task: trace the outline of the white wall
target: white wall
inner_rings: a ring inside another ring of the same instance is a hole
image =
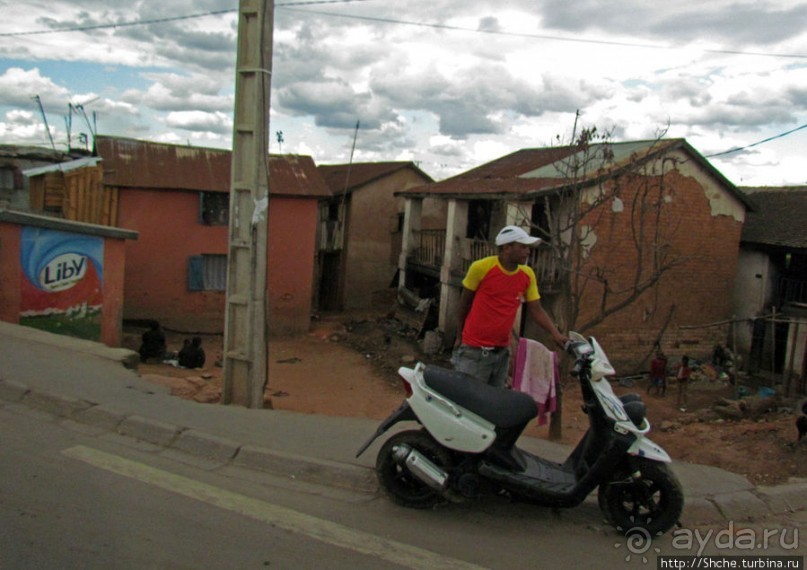
[[[751,250],[741,249],[739,256],[734,297],[734,314],[737,319],[745,319],[758,316],[762,313],[771,300],[773,291],[774,275],[767,254]],[[750,351],[752,336],[752,325],[744,326],[737,327],[737,348],[742,351]]]

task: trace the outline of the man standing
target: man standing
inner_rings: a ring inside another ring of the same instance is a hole
[[[497,235],[495,242],[498,247],[498,254],[475,261],[471,266],[463,282],[463,290],[459,306],[457,328],[458,333],[452,361],[456,370],[470,373],[481,381],[497,387],[505,387],[508,374],[510,337],[516,315],[521,303],[525,303],[529,315],[535,322],[551,334],[555,342],[561,347],[568,341],[568,337],[560,333],[542,306],[534,272],[527,264],[531,245],[541,242],[539,238],[530,236],[520,227],[510,225],[504,227]]]

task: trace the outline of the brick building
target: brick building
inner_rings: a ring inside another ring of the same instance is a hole
[[[400,252],[403,209],[403,198],[393,195],[397,192],[432,182],[432,178],[422,171],[413,162],[379,162],[330,165],[321,165],[317,168],[334,196],[330,200],[321,202],[321,219],[318,260],[320,310],[357,309],[369,309],[379,300],[384,300],[396,273]],[[446,213],[442,212],[438,220],[442,221]]]
[[[400,259],[401,285],[409,287],[429,275],[440,287],[440,328],[447,340],[454,340],[454,316],[464,274],[472,260],[497,252],[491,241],[505,224],[518,224],[546,240],[531,257],[545,307],[565,327],[598,337],[621,373],[644,370],[657,342],[673,359],[686,354],[699,359],[710,355],[715,343],[725,343],[730,316],[741,232],[749,202],[741,192],[683,139],[663,140],[521,150],[447,180],[400,193],[406,200],[403,252]],[[423,200],[428,197],[447,201],[446,228],[435,232],[419,228]],[[518,322],[516,334],[542,338],[531,324]],[[574,227],[559,227],[573,218]]]
[[[155,143],[100,135],[96,140],[103,170],[103,188],[116,196],[115,225],[139,231],[140,240],[126,244],[127,267],[124,292],[124,318],[134,320],[156,319],[169,328],[191,332],[221,332],[224,328],[231,162],[231,151]],[[314,285],[315,242],[319,201],[331,195],[310,156],[270,156],[268,273],[269,333],[277,336],[306,333],[310,323]]]

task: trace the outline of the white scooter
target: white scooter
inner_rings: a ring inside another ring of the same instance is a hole
[[[357,457],[392,426],[402,421],[417,421],[423,429],[400,431],[388,439],[377,454],[376,471],[381,485],[394,502],[407,507],[430,508],[439,503],[477,497],[486,492],[502,493],[541,505],[564,508],[577,506],[598,486],[599,505],[608,520],[622,533],[644,532],[654,535],[665,532],[677,524],[683,508],[683,494],[680,484],[668,466],[671,460],[665,451],[645,436],[650,430],[641,398],[634,394],[617,397],[605,377],[615,372],[597,341],[571,332],[567,352],[576,358],[572,373],[579,381],[590,425],[589,429],[565,462],[558,464],[521,450],[515,444],[529,421],[538,416],[537,404],[528,394],[487,386],[464,373],[418,363],[414,369],[399,369],[408,395],[400,407],[382,422],[370,439],[358,450]]]

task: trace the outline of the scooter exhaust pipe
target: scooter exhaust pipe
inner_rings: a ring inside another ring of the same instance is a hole
[[[393,448],[393,458],[399,464],[405,465],[410,473],[423,483],[439,492],[445,492],[448,478],[448,474],[443,470],[432,462],[422,454],[410,446],[405,444],[401,444]]]

